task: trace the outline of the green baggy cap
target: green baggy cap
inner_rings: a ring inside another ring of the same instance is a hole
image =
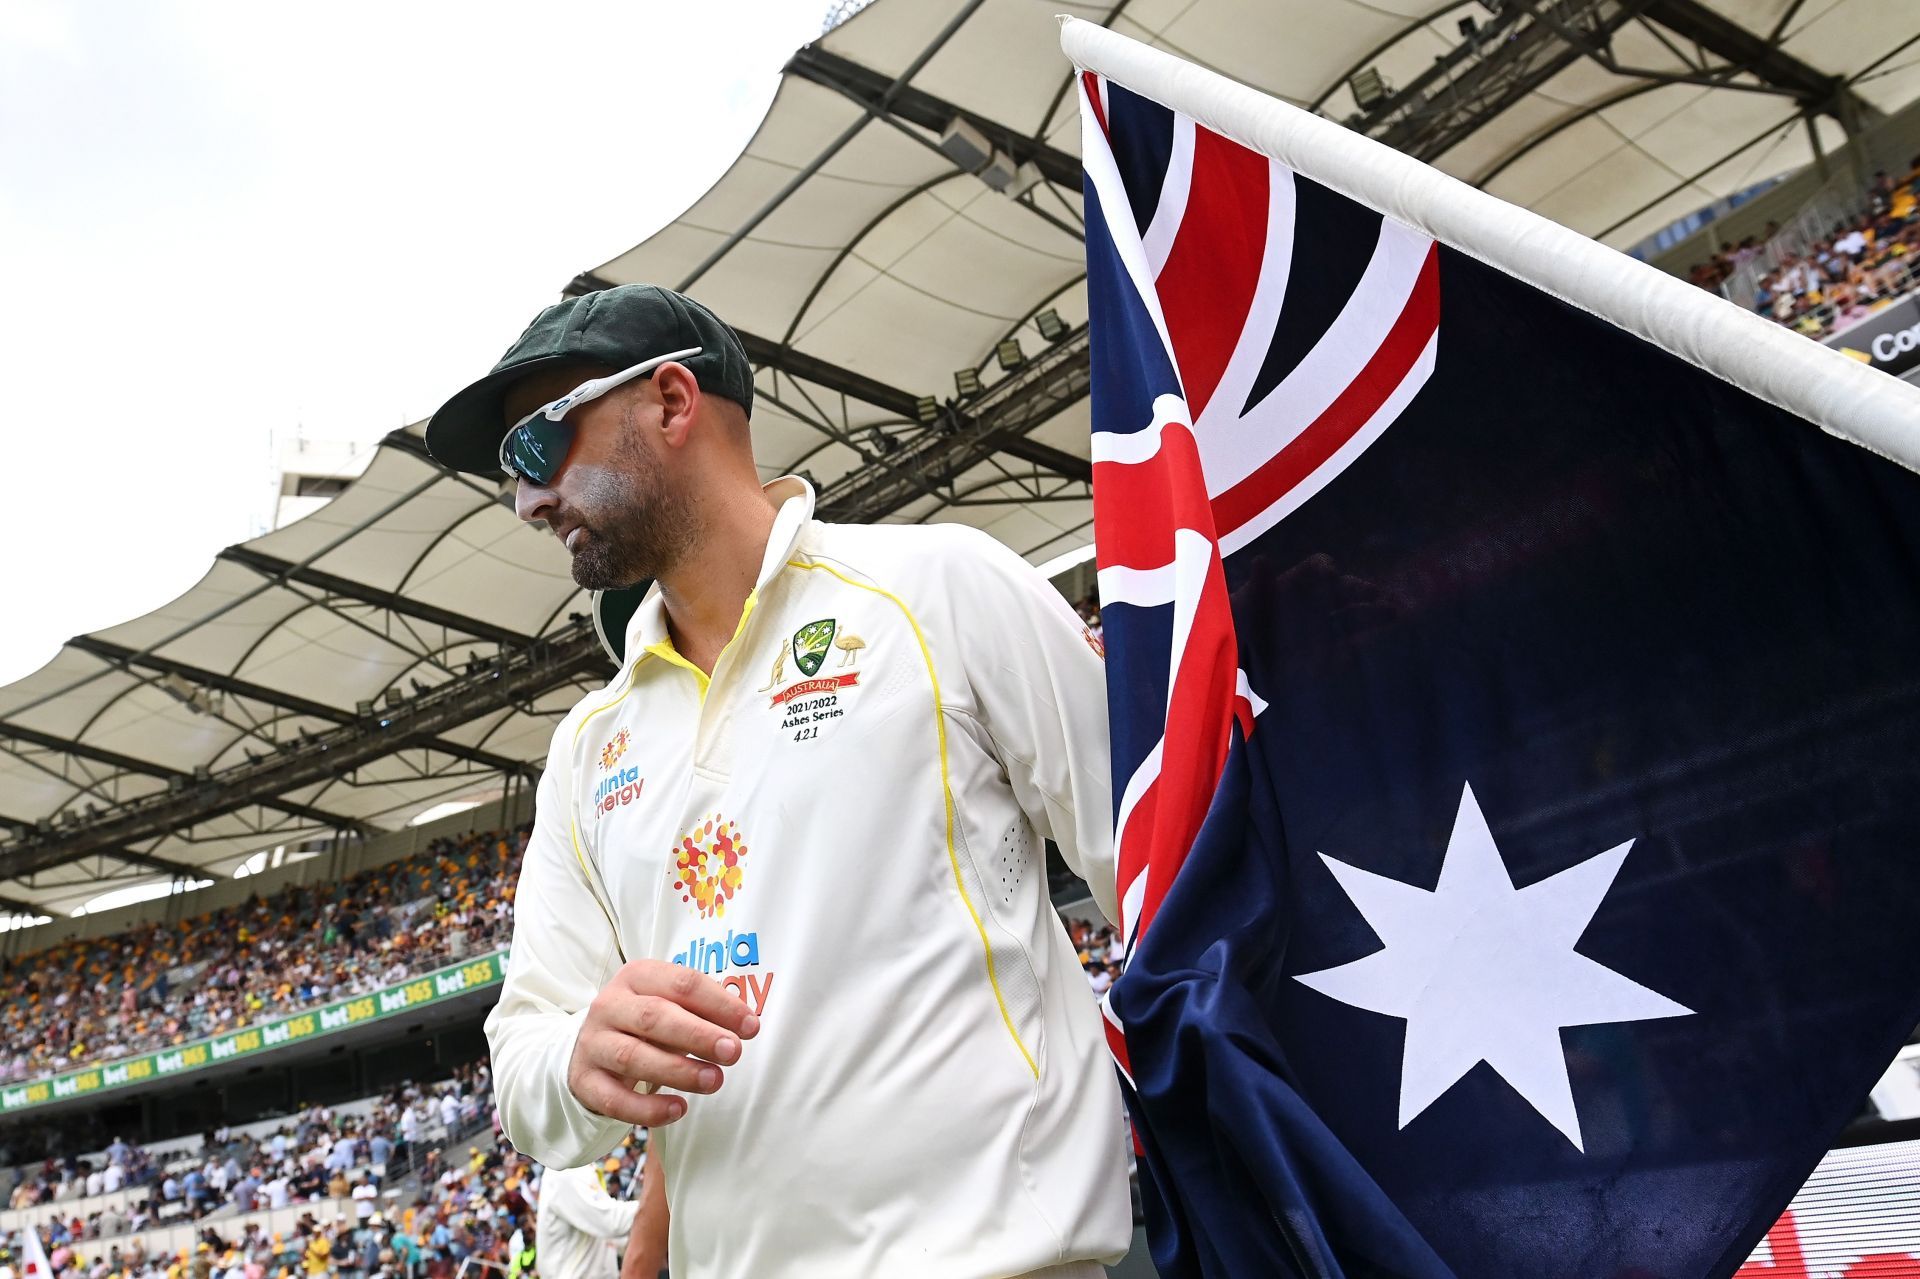
[[[498,451],[506,430],[503,403],[509,387],[520,378],[543,367],[571,361],[589,361],[617,371],[676,350],[700,346],[701,354],[681,361],[694,375],[703,392],[735,401],[751,412],[754,377],[738,334],[698,302],[658,285],[624,285],[561,301],[540,313],[488,374],[454,395],[432,416],[426,431],[426,444],[433,457],[458,471],[498,474]]]

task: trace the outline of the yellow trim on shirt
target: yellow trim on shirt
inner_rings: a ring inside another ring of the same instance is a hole
[[[671,664],[691,672],[697,681],[700,698],[703,702],[711,681],[709,675],[679,653],[674,647],[670,638],[664,638],[652,644],[645,646],[644,652],[661,658]]]
[[[572,763],[577,754],[578,739],[593,718],[620,705],[634,691],[640,661],[637,657],[628,668],[626,684],[619,696],[587,713],[576,727],[569,753],[569,773],[573,772]],[[700,700],[704,701],[711,678],[674,649],[669,636],[642,650],[693,672],[698,682]],[[591,889],[596,880],[584,854],[578,832],[576,796],[568,795],[570,835],[572,848]],[[722,655],[739,639],[757,602],[757,589],[749,592],[734,633],[722,650]],[[618,936],[618,926],[612,915],[610,903],[600,902],[603,909]]]
[[[984,951],[987,975],[1002,1018],[1015,1044],[1035,1078],[1039,1076],[1037,1065],[1014,1024],[998,982],[990,939],[981,917],[967,892],[957,857],[954,836],[954,809],[947,751],[944,710],[935,665],[921,629],[911,609],[896,595],[879,587],[854,580],[827,564],[810,561],[788,560],[788,567],[825,571],[847,584],[881,596],[892,602],[902,613],[912,630],[927,670],[932,688],[940,773],[944,805],[946,850],[957,890],[978,935]]]
[[[570,793],[566,797],[569,818],[570,842],[591,893],[607,917],[616,939],[616,947],[620,949],[624,959],[624,948],[618,946],[619,929],[609,902],[602,900],[599,892],[594,891],[595,877],[584,855],[578,830],[576,797]],[[578,738],[592,719],[602,712],[618,706],[633,691],[638,665],[637,661],[628,667],[626,686],[618,697],[583,716],[576,728],[569,750],[568,765],[569,779],[573,774]]]
[[[671,664],[691,672],[697,680],[700,699],[703,703],[710,686],[710,675],[678,652],[669,635],[645,647],[643,651],[661,658]],[[749,592],[735,630],[715,660],[716,670],[719,661],[740,637],[757,602],[757,588]]]

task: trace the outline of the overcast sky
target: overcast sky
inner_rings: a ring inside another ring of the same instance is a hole
[[[219,549],[256,533],[271,514],[276,434],[371,443],[423,415],[490,363],[575,273],[615,257],[682,210],[731,164],[765,111],[786,56],[819,33],[829,0],[633,0],[608,4],[338,3],[320,7],[185,0],[0,0],[0,385],[9,407],[0,458],[10,499],[0,560],[0,684],[46,662],[65,638],[149,611],[196,582]]]

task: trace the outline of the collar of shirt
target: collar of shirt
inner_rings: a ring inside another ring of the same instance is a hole
[[[753,590],[749,594],[739,625],[743,627],[755,604],[759,593],[785,566],[801,533],[814,514],[815,494],[809,482],[796,476],[784,476],[764,484],[763,491],[779,505]],[[657,582],[650,588],[628,624],[625,651],[637,661],[649,654],[680,664],[687,664],[672,648],[664,602]]]

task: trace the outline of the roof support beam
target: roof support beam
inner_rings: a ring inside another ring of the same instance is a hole
[[[119,771],[166,779],[192,782],[191,776],[158,764],[0,720],[0,736],[41,748],[101,764]],[[362,824],[355,820],[284,800],[273,795],[259,800],[260,805],[332,829],[360,829]],[[85,829],[88,823],[82,823],[78,829]],[[97,844],[87,851],[99,849]]]
[[[417,745],[431,751],[468,762],[493,771],[524,776],[530,778],[537,776],[539,770],[535,765],[511,760],[506,757],[451,741],[443,737],[425,736],[414,739]]]
[[[270,758],[229,766],[212,776],[117,806],[109,812],[45,833],[35,832],[0,845],[0,878],[12,878],[157,836],[250,806],[271,807],[299,815],[304,807],[285,803],[280,796],[342,776],[354,768],[393,753],[396,737],[435,736],[490,712],[518,704],[571,681],[582,672],[606,673],[609,667],[591,625],[575,624],[554,636],[505,653],[502,660],[484,664],[393,709],[390,733],[356,722],[288,744]],[[56,750],[72,750],[76,744],[2,724],[0,734],[38,740]],[[116,756],[114,761],[149,772],[160,772],[157,766]],[[322,823],[339,829],[347,823],[327,816]]]
[[[191,881],[210,877],[207,867],[193,867],[186,864],[121,847],[113,847],[96,850],[104,855],[126,863],[168,873],[175,879]]]
[[[1882,113],[1852,91],[1839,76],[1827,75],[1781,48],[1776,39],[1784,31],[1776,29],[1772,38],[1760,36],[1696,0],[1647,0],[1642,9],[1643,15],[1730,63],[1745,68],[1766,83],[1791,93],[1805,108],[1843,120],[1851,113],[1853,119],[1871,121]]]
[[[884,409],[910,421],[916,420],[918,397],[842,367],[746,333],[739,334],[750,360],[757,365],[771,366],[835,392]],[[1009,437],[1001,441],[1000,451],[1068,478],[1084,481],[1091,480],[1091,461],[1023,437]],[[970,416],[963,410],[957,410],[963,417]]]
[[[1023,442],[1027,433],[1087,395],[1090,387],[1090,347],[1084,326],[1058,345],[1043,352],[970,405],[970,415],[953,420],[950,430],[928,430],[886,458],[859,467],[824,487],[819,497],[820,518],[831,520],[872,520],[903,508],[922,494],[927,484],[950,486],[962,473],[999,452],[1010,452],[1009,443]]]
[[[1359,128],[1381,141],[1421,160],[1435,160],[1521,99],[1588,54],[1590,47],[1604,46],[1614,33],[1631,21],[1645,0],[1549,0],[1550,17],[1533,13],[1536,2],[1508,4],[1477,39],[1460,44],[1432,64],[1401,91],[1366,112]]]
[[[219,558],[246,566],[272,580],[299,583],[338,597],[354,600],[394,613],[506,646],[526,645],[531,636],[408,597],[263,553],[244,545],[236,545],[219,552]]]
[[[890,78],[815,44],[802,47],[789,62],[784,71],[834,90],[866,108],[872,116],[893,118],[924,128],[938,137],[957,116],[975,127],[1016,163],[1032,161],[1048,181],[1078,190],[1081,182],[1081,164],[1077,158],[995,120],[964,109],[935,95],[908,85],[896,85]]]
[[[144,653],[91,636],[79,636],[69,641],[69,646],[110,662],[178,676],[197,684],[288,711],[335,724],[349,724],[360,716],[323,703],[150,653]],[[435,738],[424,738],[419,744],[435,751],[504,772],[527,772],[530,765]]]
[[[882,409],[906,421],[917,420],[917,395],[758,335],[738,331],[749,361],[759,367],[775,368],[794,377]],[[1091,461],[1022,436],[1007,436],[1000,441],[999,451],[1066,478],[1087,482],[1091,479]],[[566,290],[571,297],[615,287],[614,283],[588,271],[575,277]],[[971,416],[965,409],[956,410],[963,422]]]
[[[966,0],[937,35],[888,86],[880,101],[870,105],[806,165],[793,175],[788,182],[675,285],[676,290],[684,293],[738,244],[749,236],[795,192],[818,172],[884,110],[888,102],[907,85],[981,5],[985,0]]]

